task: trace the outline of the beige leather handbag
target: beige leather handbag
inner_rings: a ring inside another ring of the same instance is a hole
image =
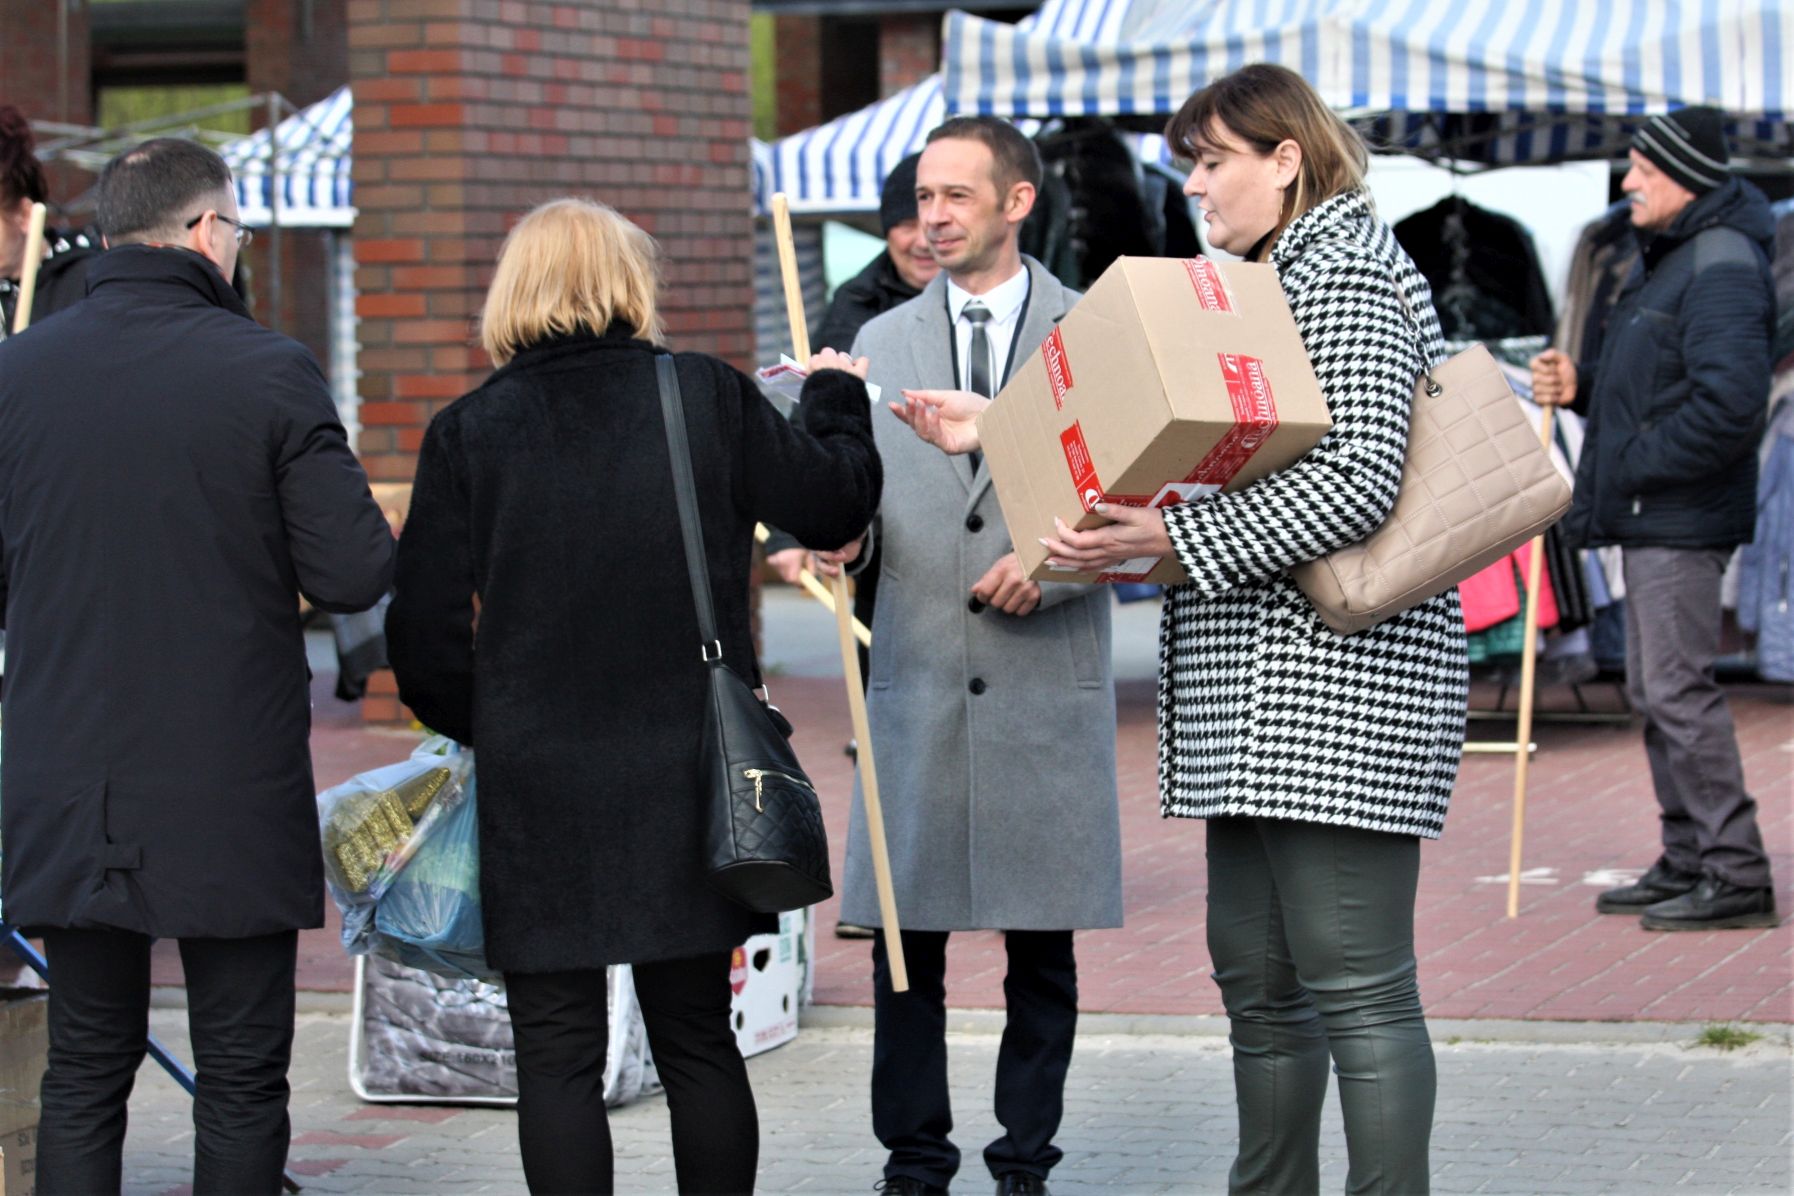
[[[1366,540],[1290,569],[1290,574],[1331,630],[1344,635],[1368,628],[1442,592],[1512,552],[1561,518],[1571,503],[1571,484],[1558,470],[1487,348],[1477,344],[1422,375],[1413,394],[1406,459],[1396,503],[1387,521]],[[1410,309],[1409,322],[1419,340],[1419,328]]]

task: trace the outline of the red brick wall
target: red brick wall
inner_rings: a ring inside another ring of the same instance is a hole
[[[783,136],[822,124],[822,19],[813,15],[780,15],[775,18],[775,40],[777,60],[777,73],[775,85],[777,135]]]
[[[924,79],[939,68],[941,21],[938,14],[892,14],[880,18],[879,40],[880,96],[887,97]]]
[[[245,8],[245,40],[247,84],[251,93],[278,92],[301,108],[327,96],[348,80],[347,0],[271,0],[247,0]]]
[[[548,4],[514,0],[348,0],[349,68],[356,99],[356,250],[360,324],[361,456],[373,480],[409,481],[428,417],[484,378],[491,365],[476,345],[475,321],[504,231],[529,206],[560,195],[583,194],[612,204],[659,238],[665,264],[664,316],[676,346],[712,352],[746,367],[752,354],[751,215],[749,197],[748,0],[597,0]],[[363,706],[369,720],[391,719],[401,713],[383,678]]]
[[[90,45],[87,8],[84,4],[71,7],[67,15],[66,59],[58,45],[58,5],[41,0],[0,0],[0,103],[12,103],[32,119],[87,124],[92,120]],[[91,183],[94,176],[67,166],[54,165],[49,170],[52,202],[71,200]]]

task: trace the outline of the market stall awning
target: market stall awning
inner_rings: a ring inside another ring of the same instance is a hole
[[[927,133],[945,118],[940,75],[934,75],[873,105],[772,143],[753,143],[755,210],[768,212],[772,193],[785,191],[794,213],[815,215],[876,211],[882,180],[902,158],[922,147]],[[1049,0],[1011,29],[1040,31],[1045,36],[1095,43],[1113,41],[1130,6],[1130,0]],[[1147,139],[1138,147],[1147,161],[1158,160],[1159,139]]]
[[[1523,0],[1118,0],[1117,37],[1101,40],[993,22],[957,12],[947,15],[943,46],[943,99],[947,111],[1018,117],[1168,115],[1198,86],[1252,61],[1278,62],[1305,75],[1333,108],[1378,127],[1393,148],[1449,148],[1454,137],[1479,151],[1466,156],[1506,162],[1615,153],[1639,116],[1696,103],[1718,104],[1739,118],[1740,152],[1788,152],[1789,107],[1794,100],[1794,19],[1783,0],[1602,0],[1598,3]]]
[[[235,178],[241,218],[250,226],[265,227],[274,223],[276,211],[281,227],[344,228],[352,226],[356,213],[352,205],[352,100],[347,85],[325,99],[289,116],[275,125],[275,168],[271,177],[269,131],[265,129],[219,148]],[[275,194],[270,178],[280,188]]]

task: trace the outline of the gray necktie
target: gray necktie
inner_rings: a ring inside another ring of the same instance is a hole
[[[962,315],[972,326],[969,346],[967,380],[969,390],[987,398],[994,397],[991,344],[985,327],[991,318],[990,310],[978,300],[971,300],[962,310]],[[968,455],[968,463],[975,475],[981,462],[981,453],[973,449]]]
[[[962,309],[962,315],[972,325],[968,358],[967,388],[974,393],[989,398],[994,396],[990,340],[985,327],[991,318],[990,310],[979,301],[973,300]]]

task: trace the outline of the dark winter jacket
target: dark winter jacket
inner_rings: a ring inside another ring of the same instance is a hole
[[[120,246],[92,260],[88,298],[0,344],[0,570],[7,637],[4,685],[4,911],[8,920],[35,927],[113,927],[164,937],[243,937],[322,925],[323,885],[309,746],[310,704],[298,596],[330,612],[371,607],[390,585],[393,537],[348,444],[320,369],[304,347],[253,322],[211,262],[185,249]]]
[[[1765,426],[1775,305],[1769,254],[1773,229],[1769,206],[1760,191],[1740,179],[1733,179],[1689,204],[1668,229],[1645,242],[1642,259],[1607,326],[1598,363],[1579,365],[1578,403],[1589,416],[1566,533],[1583,544],[1728,549],[1750,539],[1755,516],[1757,448]]]
[[[828,310],[812,342],[813,349],[833,348],[846,353],[860,328],[873,317],[891,309],[919,294],[919,290],[909,285],[898,272],[887,249],[853,277],[837,288]]]
[[[729,948],[774,925],[710,889],[701,860],[700,822],[706,794],[698,758],[705,680],[650,344],[618,332],[560,338],[529,349],[434,418],[425,434],[387,622],[388,649],[403,699],[426,724],[476,748],[482,895],[488,961],[499,970],[529,973],[688,957]],[[724,661],[744,676],[756,676],[749,619],[748,584],[755,521],[776,521],[815,548],[836,548],[864,531],[879,498],[881,479],[865,387],[846,372],[824,371],[808,380],[796,423],[781,418],[752,381],[719,360],[688,352],[677,359]]]
[[[32,307],[32,324],[83,299],[86,294],[87,269],[102,250],[98,230],[89,229],[79,231],[48,230],[46,235],[47,255],[39,267]],[[19,280],[0,279],[0,341],[9,335],[13,326],[19,294]]]

